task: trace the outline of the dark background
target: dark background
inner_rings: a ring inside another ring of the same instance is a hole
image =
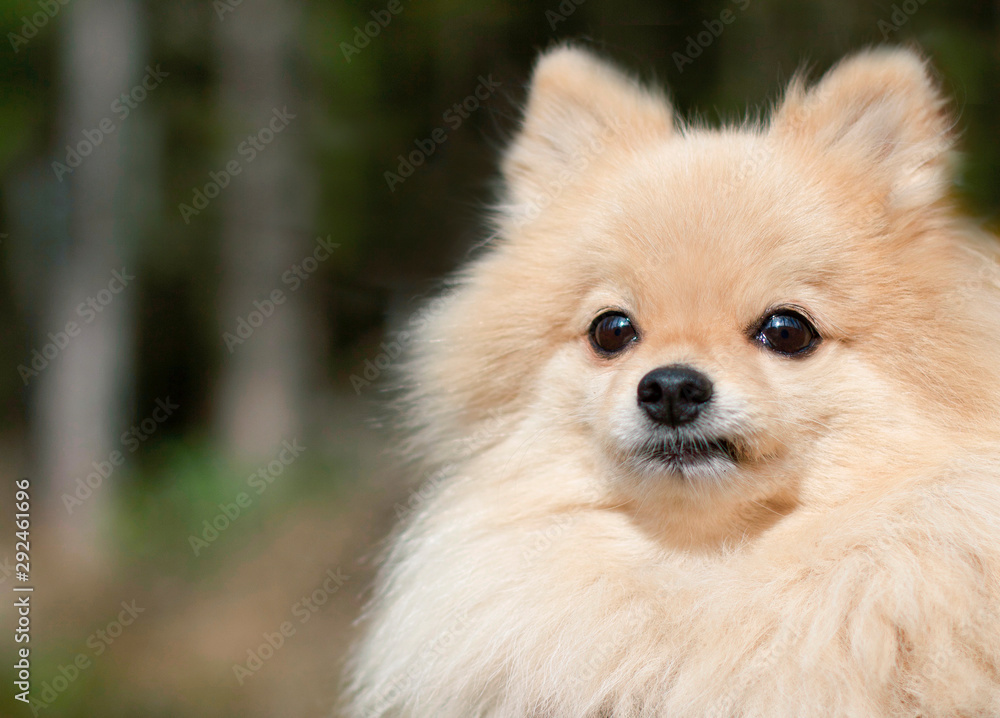
[[[381,345],[485,233],[481,211],[493,198],[497,155],[515,129],[530,67],[538,51],[568,37],[588,45],[669,91],[681,116],[715,125],[766,110],[795,70],[806,65],[817,75],[849,51],[884,42],[918,45],[932,59],[956,108],[963,149],[956,193],[968,211],[995,229],[1000,205],[1000,2],[691,1],[475,2],[451,0],[377,2],[48,0],[0,0],[0,18],[8,40],[0,49],[0,468],[6,480],[0,501],[0,591],[32,584],[31,691],[38,712],[69,716],[333,716],[340,665],[371,575],[371,558],[408,494],[383,457],[392,440],[377,420],[392,357]],[[24,584],[14,576],[13,479],[31,479],[31,575]],[[3,599],[1,714],[26,716],[31,709],[13,700],[14,612]],[[413,152],[419,162],[402,182],[386,181]],[[484,79],[500,84],[485,100],[467,101]],[[294,459],[280,463],[283,442],[303,448]],[[318,238],[337,246],[314,262]],[[111,272],[133,276],[122,289]],[[144,609],[133,619],[121,602]]]

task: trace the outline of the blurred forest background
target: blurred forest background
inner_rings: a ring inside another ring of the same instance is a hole
[[[1000,199],[1000,2],[925,0],[862,2],[778,0],[315,1],[279,0],[0,0],[5,44],[0,53],[0,467],[6,480],[0,496],[0,590],[14,585],[13,479],[29,477],[32,488],[31,707],[13,700],[15,613],[3,600],[0,714],[82,716],[336,716],[337,675],[371,576],[371,558],[407,496],[407,487],[386,468],[387,435],[378,422],[382,373],[392,362],[392,325],[405,320],[482,235],[481,208],[491,200],[497,154],[515,126],[536,51],[566,37],[585,42],[669,89],[681,114],[719,124],[766,106],[803,61],[819,73],[848,51],[883,42],[918,44],[931,56],[958,108],[964,150],[957,193],[970,212],[996,228]]]

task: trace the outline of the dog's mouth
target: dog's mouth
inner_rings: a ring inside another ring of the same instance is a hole
[[[650,456],[669,463],[696,463],[716,459],[727,459],[736,463],[739,459],[739,452],[734,442],[725,438],[706,439],[702,438],[671,438],[671,439],[654,443],[647,448]]]
[[[705,469],[720,469],[741,463],[743,453],[735,440],[725,437],[712,438],[673,436],[650,442],[643,447],[640,453],[646,464],[657,464],[666,469],[683,473]]]

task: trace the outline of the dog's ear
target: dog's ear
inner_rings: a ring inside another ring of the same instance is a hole
[[[589,52],[576,47],[563,45],[545,53],[539,58],[531,79],[529,96],[521,129],[504,158],[503,169],[510,201],[516,206],[547,201],[553,193],[567,184],[608,148],[625,146],[653,138],[669,136],[672,131],[672,114],[669,104],[662,94],[646,88],[634,79]]]
[[[803,152],[817,159],[833,158],[844,162],[869,178],[874,177],[887,204],[899,208],[913,208],[935,202],[945,196],[952,179],[949,164],[953,125],[944,100],[923,59],[914,52],[901,49],[878,49],[861,53],[843,61],[828,72],[818,84],[807,91],[800,79],[793,82],[771,125],[771,132],[798,145]]]

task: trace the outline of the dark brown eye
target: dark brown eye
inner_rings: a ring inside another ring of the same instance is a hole
[[[615,354],[637,339],[637,334],[629,318],[620,312],[608,312],[597,317],[592,324],[590,330],[590,336],[592,344],[601,354]]]
[[[756,339],[767,348],[775,352],[786,355],[798,355],[806,352],[816,345],[819,339],[819,335],[809,321],[797,312],[785,310],[769,315],[761,325],[756,335]]]

